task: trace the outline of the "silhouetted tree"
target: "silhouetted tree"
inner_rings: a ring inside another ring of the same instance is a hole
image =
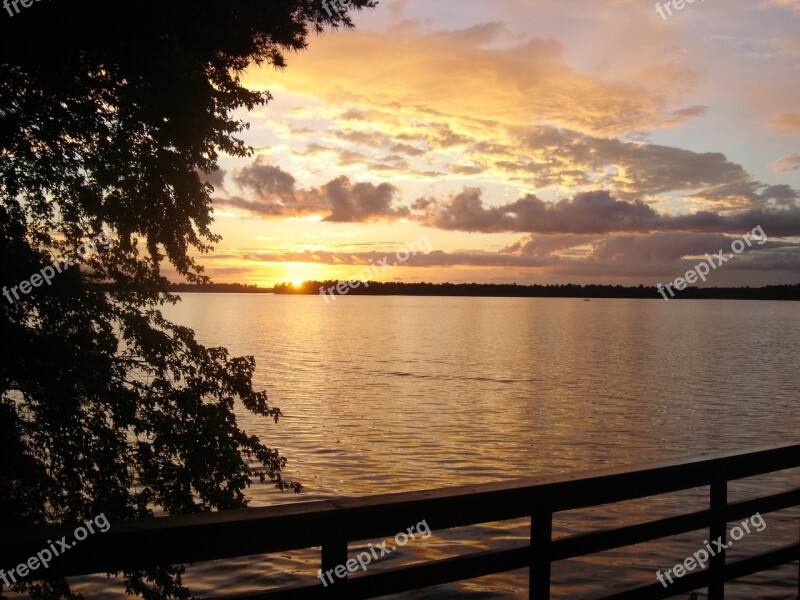
[[[253,358],[230,356],[224,348],[206,348],[196,342],[192,330],[165,321],[159,308],[178,299],[168,294],[161,267],[166,262],[191,283],[208,281],[195,257],[212,249],[211,187],[202,177],[217,170],[218,153],[245,156],[250,150],[237,136],[247,125],[230,117],[233,110],[267,104],[270,94],[244,89],[238,77],[252,63],[284,67],[284,52],[304,49],[310,32],[353,26],[346,11],[327,13],[316,0],[199,0],[84,2],[58,0],[0,13],[0,284],[9,295],[0,298],[0,339],[5,352],[0,367],[0,528],[88,519],[102,512],[110,519],[149,516],[158,508],[174,514],[245,506],[244,491],[254,477],[297,490],[299,485],[280,477],[286,459],[238,426],[234,413],[235,401],[257,414],[277,420],[281,412],[252,387]],[[188,597],[180,582],[181,568],[126,573],[128,591],[150,598]],[[30,590],[36,597],[72,597],[64,582],[52,581]],[[105,230],[114,243],[91,252],[81,245]],[[76,264],[57,274],[52,258],[69,254]],[[351,0],[350,11],[373,6],[370,0]]]

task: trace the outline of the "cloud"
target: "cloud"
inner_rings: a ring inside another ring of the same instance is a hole
[[[262,218],[296,216],[315,214],[324,216],[324,220],[332,222],[361,222],[371,220],[392,220],[408,216],[411,212],[405,207],[394,208],[393,204],[400,190],[388,183],[353,182],[346,176],[340,176],[317,188],[297,189],[295,177],[276,166],[269,164],[263,156],[259,156],[252,164],[234,171],[233,179],[249,197],[235,196],[214,199],[217,205],[232,207]]]
[[[597,242],[592,251],[587,255],[590,259],[621,263],[638,263],[671,264],[687,256],[702,256],[716,252],[724,248],[730,248],[731,238],[722,234],[674,232],[659,232],[649,235],[636,235],[610,236]]]
[[[431,269],[428,278],[433,279],[445,268],[458,270],[469,269],[505,269],[506,276],[510,273],[547,280],[608,282],[609,279],[642,282],[668,281],[694,267],[706,255],[729,249],[734,238],[718,234],[668,232],[643,235],[627,235],[587,238],[583,236],[526,236],[519,245],[519,251],[481,252],[448,252],[434,250],[426,254],[420,253],[396,265],[397,269],[381,274],[381,279],[411,280],[409,272],[420,274],[419,269]],[[755,243],[714,274],[713,284],[722,285],[778,281],[782,278],[795,277],[800,273],[800,244],[770,241],[762,246]],[[395,260],[395,247],[360,251],[241,252],[237,258],[253,265],[260,263],[311,263],[357,271],[373,264],[392,264]],[[539,251],[547,244],[552,248],[569,248],[573,244],[588,248],[580,253]],[[532,244],[537,244],[540,250],[532,250]]]
[[[779,130],[788,131],[800,131],[800,112],[784,112],[773,117],[769,123],[771,127]]]
[[[453,165],[450,170],[452,174],[463,175],[467,176],[480,174],[486,172],[486,167],[480,164],[474,164],[470,165]]]
[[[294,154],[301,156],[313,156],[328,152],[334,152],[334,149],[315,142],[307,144],[305,151],[294,151]]]
[[[409,210],[404,208],[396,209],[392,208],[392,202],[397,191],[395,187],[387,183],[382,183],[377,186],[371,183],[363,182],[351,184],[347,177],[341,176],[323,186],[323,194],[331,206],[331,213],[325,220],[335,222],[357,222],[377,218],[397,218],[409,215]]]
[[[419,198],[412,207],[426,212],[421,219],[425,224],[442,229],[489,233],[506,232],[597,234],[624,232],[681,231],[706,232],[740,232],[752,229],[760,225],[772,236],[800,236],[800,208],[793,206],[781,208],[755,208],[725,215],[709,211],[702,211],[681,215],[660,214],[651,206],[639,200],[618,200],[605,190],[580,193],[571,198],[548,203],[530,194],[512,202],[496,206],[484,205],[481,189],[468,187],[448,200],[440,201],[430,198]]]
[[[675,111],[673,114],[678,117],[682,118],[686,118],[698,116],[702,116],[708,113],[709,107],[704,105],[697,105],[688,107]]]
[[[613,235],[597,236],[568,234],[544,235],[535,234],[526,236],[517,242],[501,250],[501,253],[540,257],[555,256],[580,257],[592,260],[618,264],[634,263],[643,264],[673,264],[685,258],[702,257],[730,247],[733,240],[742,238],[715,233],[657,232],[652,234],[632,235]],[[800,250],[800,244],[769,240],[758,244],[756,240],[750,248],[763,252],[789,249],[793,252]]]
[[[364,146],[379,148],[387,145],[392,142],[384,133],[374,130],[349,130],[345,131],[333,132],[334,137],[346,141]]]
[[[484,203],[482,188],[468,187],[448,198],[422,197],[416,199],[410,208],[400,205],[400,190],[390,183],[353,182],[346,176],[340,176],[319,187],[299,189],[293,176],[259,156],[252,164],[234,170],[232,178],[246,195],[215,199],[217,204],[233,207],[261,217],[320,215],[329,222],[365,222],[408,218],[433,227],[446,230],[489,233],[512,232],[585,235],[631,232],[677,231],[726,233],[749,230],[759,225],[769,229],[771,235],[789,236],[800,235],[800,208],[794,203],[798,193],[787,185],[761,186],[747,179],[717,186],[706,192],[724,198],[737,194],[749,193],[749,204],[744,208],[723,211],[703,210],[677,215],[658,212],[652,205],[640,199],[617,198],[610,190],[601,189],[578,193],[555,202],[545,202],[532,193],[513,201],[495,206]],[[369,166],[375,172],[405,172],[410,166],[401,155],[390,155]],[[340,162],[365,160],[362,154],[319,146],[308,151],[331,151],[338,153]],[[454,166],[463,175],[482,173],[483,168],[479,165]],[[720,161],[717,155],[708,158],[712,163]],[[686,177],[690,177],[692,168],[687,165]]]
[[[211,184],[214,188],[215,191],[225,191],[224,180],[227,172],[223,169],[218,169],[210,173],[198,173],[202,182]]]
[[[342,149],[336,149],[335,151],[338,156],[338,164],[342,166],[347,166],[365,163],[368,159],[366,155],[362,153],[354,151]]]
[[[469,115],[453,116],[415,106],[399,107],[397,111],[352,109],[345,111],[335,105],[320,113],[308,109],[302,116],[306,119],[323,119],[318,136],[305,138],[305,151],[295,151],[295,155],[311,158],[324,152],[338,155],[338,166],[354,166],[411,179],[434,178],[451,180],[480,174],[482,180],[538,192],[567,194],[607,188],[618,199],[672,202],[685,202],[693,208],[712,207],[718,210],[740,210],[755,206],[775,204],[791,205],[800,198],[799,192],[786,185],[770,186],[755,179],[751,173],[721,152],[701,152],[634,139],[623,139],[591,134],[551,124],[531,125],[528,118],[524,124],[509,125]],[[672,112],[686,117],[703,114],[707,108],[696,104]],[[409,162],[387,161],[383,157],[388,153],[405,155]],[[320,169],[319,161],[309,161],[305,170]],[[343,120],[344,116],[361,119],[359,125]]]
[[[504,23],[498,22],[491,22],[476,25],[465,29],[461,29],[442,31],[437,32],[427,37],[439,43],[443,43],[449,46],[477,47],[484,46],[500,39],[508,38],[508,30]]]
[[[399,159],[394,156],[390,156],[383,159],[384,162],[373,163],[369,165],[369,171],[388,172],[394,172],[405,176],[409,171],[410,165],[407,160]]]
[[[533,122],[556,124],[583,132],[607,135],[634,132],[673,125],[697,114],[697,109],[686,115],[675,113],[686,82],[694,80],[690,68],[679,62],[667,67],[662,62],[656,76],[615,80],[579,70],[567,63],[568,46],[552,39],[528,39],[521,42],[504,33],[505,26],[498,23],[485,23],[459,30],[428,32],[421,23],[410,23],[385,35],[359,30],[318,38],[307,53],[295,57],[290,68],[280,73],[257,69],[248,73],[246,85],[259,88],[269,83],[346,108],[346,116],[356,121],[375,110],[395,113],[400,117],[421,119],[435,117],[440,122],[463,122],[470,119],[491,121],[508,127]],[[441,139],[443,146],[468,142],[463,138]]]
[[[790,188],[771,187],[757,181],[740,165],[729,161],[724,154],[713,152],[700,153],[675,147],[592,136],[573,131],[551,127],[540,127],[523,134],[522,147],[527,153],[524,159],[509,160],[520,152],[504,147],[478,146],[474,148],[484,161],[491,160],[494,151],[496,167],[538,188],[554,186],[571,189],[581,186],[603,187],[612,191],[617,197],[630,200],[640,197],[651,197],[674,192],[684,192],[693,199],[724,205],[730,208],[739,208],[766,203],[772,200],[782,202],[798,199],[798,193]]]
[[[539,267],[553,264],[558,259],[543,259],[535,257],[507,255],[497,253],[463,252],[449,253],[435,250],[425,254],[419,253],[396,266],[403,267],[436,267],[464,265],[490,267],[516,266],[531,267]],[[394,250],[387,251],[353,252],[313,251],[270,253],[245,253],[241,255],[242,259],[253,261],[274,262],[304,262],[331,265],[369,266],[370,262],[376,264],[387,257],[391,257],[390,264],[395,260]]]
[[[482,191],[478,188],[466,188],[445,203],[437,203],[435,209],[429,213],[426,223],[442,229],[478,232],[530,231],[560,233],[600,233],[625,230],[644,231],[652,229],[658,222],[659,216],[651,207],[638,200],[631,202],[615,200],[607,191],[581,193],[569,200],[549,204],[530,194],[513,202],[496,207],[485,207],[482,198]]]
[[[800,0],[766,0],[764,4],[767,6],[773,5],[778,6],[783,6],[794,9],[796,11],[800,12]]]
[[[500,253],[545,257],[567,250],[574,254],[587,254],[587,250],[578,250],[579,248],[596,243],[599,237],[595,235],[563,234],[553,234],[549,235],[529,235],[514,243],[501,249]]]
[[[293,176],[277,167],[267,163],[264,157],[259,156],[252,165],[235,171],[233,179],[238,185],[253,192],[261,198],[274,197],[285,201],[294,200],[296,180]]]
[[[425,154],[427,150],[418,148],[409,144],[401,143],[397,143],[388,148],[392,152],[399,153],[403,153],[412,156],[419,156]]]
[[[360,152],[341,148],[329,147],[315,142],[307,144],[305,151],[292,151],[295,156],[310,157],[317,156],[323,154],[331,154],[337,156],[337,164],[340,166],[349,166],[362,164],[366,164],[369,160],[368,156]]]
[[[800,170],[800,154],[794,153],[785,156],[772,163],[773,170],[777,174],[782,174]]]

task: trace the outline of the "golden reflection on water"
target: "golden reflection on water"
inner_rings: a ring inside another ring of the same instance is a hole
[[[249,491],[253,506],[335,497],[432,488],[651,461],[715,451],[753,447],[798,439],[800,378],[796,361],[800,345],[800,305],[780,302],[602,300],[469,298],[339,297],[328,306],[319,296],[185,295],[182,305],[167,310],[167,317],[195,329],[203,344],[228,347],[233,353],[257,356],[256,382],[286,414],[278,426],[239,410],[240,422],[290,459],[287,475],[301,480],[307,492],[298,497],[258,484]],[[703,531],[655,544],[648,544],[554,565],[554,598],[576,598],[601,590],[654,580],[655,570],[668,568],[701,546]],[[199,594],[223,590],[228,593],[272,585],[308,581],[318,569],[319,552],[311,551],[205,564],[192,569],[188,580]],[[371,569],[518,543],[530,533],[526,520],[443,531],[426,541],[411,544]],[[559,515],[553,529],[556,535],[627,523],[661,514],[687,511],[707,498],[701,490],[630,504]],[[485,597],[526,597],[527,572],[519,571],[403,596],[416,598]],[[789,598],[797,567],[748,578],[749,583],[731,587],[730,598]],[[769,528],[746,542],[753,551],[795,529],[787,516],[775,516]],[[773,478],[740,487],[746,492],[782,489],[799,483],[795,472],[791,481]]]

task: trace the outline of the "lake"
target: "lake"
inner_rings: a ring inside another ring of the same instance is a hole
[[[253,506],[383,492],[414,490],[628,464],[800,440],[800,303],[729,301],[594,300],[529,298],[339,297],[329,305],[319,296],[183,294],[183,303],[166,309],[168,318],[194,329],[202,343],[257,357],[256,383],[285,414],[278,425],[239,410],[241,425],[289,458],[286,476],[302,481],[306,491],[299,496],[257,484],[248,492]],[[577,598],[602,590],[655,580],[655,571],[667,569],[703,546],[703,531],[554,565],[554,598]],[[317,551],[208,563],[190,569],[187,580],[198,594],[244,591],[259,586],[308,581],[317,573]],[[506,546],[528,536],[528,524],[517,521],[436,533],[426,541],[410,544],[384,561],[388,565]],[[703,493],[687,492],[653,500],[559,515],[554,525],[555,536],[654,517],[663,511],[702,509]],[[527,598],[527,572],[518,571],[401,596],[408,598]],[[730,598],[790,598],[797,578],[797,565],[748,578],[729,587]],[[744,554],[797,539],[797,510],[765,515],[767,528],[742,540]],[[764,477],[731,486],[731,496],[798,485],[800,476],[795,470],[792,481]],[[103,578],[89,578],[86,585],[91,597],[116,597]]]

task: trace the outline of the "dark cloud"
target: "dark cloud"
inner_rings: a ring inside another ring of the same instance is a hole
[[[430,131],[427,135],[428,143],[432,147],[447,149],[457,146],[464,146],[474,142],[475,140],[455,132],[452,129],[448,124],[434,124],[429,127]]]
[[[392,161],[390,157],[386,157],[387,162],[377,163],[373,163],[369,165],[369,169],[373,171],[395,171],[404,174],[408,173],[410,165],[406,160]]]
[[[757,208],[730,215],[721,215],[707,211],[701,211],[688,215],[683,215],[672,217],[664,217],[662,229],[696,231],[743,232],[761,226],[769,237],[790,237],[800,235],[800,209],[796,205],[784,208]]]
[[[450,170],[451,174],[463,175],[467,176],[480,174],[486,171],[486,169],[483,165],[477,164],[471,165],[456,165],[452,166]]]
[[[218,169],[210,173],[199,173],[200,178],[204,183],[208,183],[213,186],[215,191],[225,191],[224,180],[227,172],[223,169]]]
[[[402,153],[411,156],[419,156],[425,154],[427,150],[418,148],[409,144],[401,143],[396,143],[389,148],[390,151],[396,153]]]
[[[678,117],[685,118],[705,115],[708,111],[709,107],[704,105],[697,105],[689,107],[675,111],[673,114]]]
[[[501,253],[543,257],[553,255],[585,257],[589,259],[624,263],[629,262],[653,264],[658,263],[670,264],[686,257],[701,256],[729,248],[733,240],[743,238],[715,233],[657,232],[652,234],[632,235],[608,235],[604,236],[567,234],[543,235],[537,234],[529,235],[502,249]],[[760,231],[751,237],[751,244],[748,248],[760,251],[794,251],[800,249],[800,245],[794,243],[759,239]]]
[[[248,197],[236,196],[215,199],[216,204],[240,209],[257,216],[266,217],[298,216],[310,214],[323,214],[328,222],[358,222],[372,220],[394,219],[409,216],[410,212],[406,207],[393,207],[398,195],[397,187],[387,183],[375,184],[367,182],[352,183],[348,177],[342,176],[330,181],[318,188],[297,189],[295,177],[278,167],[268,164],[263,157],[258,157],[251,165],[236,170],[233,179],[248,195]]]
[[[268,164],[263,156],[259,156],[253,164],[235,171],[233,179],[239,186],[253,192],[258,196],[263,198],[270,197],[276,197],[285,201],[294,199],[295,178],[290,174],[273,165]]]
[[[598,241],[588,255],[590,259],[621,263],[673,263],[687,256],[703,256],[708,253],[714,253],[721,249],[729,249],[732,239],[722,234],[706,233],[659,232],[648,235],[633,235],[611,236]]]
[[[387,183],[376,185],[364,182],[352,184],[347,177],[341,176],[324,185],[322,189],[322,196],[331,207],[331,214],[324,220],[335,222],[358,222],[378,218],[382,219],[388,217],[397,218],[406,216],[410,214],[407,208],[394,209],[392,203],[397,193],[397,188]]]
[[[442,229],[479,232],[600,233],[629,230],[642,231],[653,229],[660,217],[651,207],[640,201],[629,202],[616,200],[606,191],[589,192],[578,194],[572,199],[548,204],[533,195],[528,195],[511,203],[496,207],[485,207],[482,198],[482,191],[478,188],[465,188],[461,193],[457,194],[447,203],[436,203],[432,211],[430,207],[426,223]]]
[[[424,211],[436,204],[436,200],[432,198],[421,197],[416,200],[412,203],[412,209],[418,211]]]
[[[339,139],[364,146],[375,148],[380,148],[390,143],[390,138],[382,132],[375,130],[364,131],[360,130],[350,130],[348,131],[333,132],[333,135]]]
[[[335,151],[338,156],[338,164],[341,166],[347,166],[364,163],[368,160],[367,156],[359,152],[341,149],[335,149]]]
[[[224,198],[214,198],[214,203],[218,206],[235,208],[249,213],[255,216],[265,218],[273,217],[271,218],[298,216],[309,214],[315,214],[323,209],[315,205],[302,206],[293,199],[289,201],[282,201],[278,198],[270,199],[266,197],[255,199],[249,199],[236,195]]]
[[[497,206],[485,206],[480,188],[466,188],[448,201],[442,202],[428,198],[418,199],[413,208],[426,211],[422,222],[441,229],[491,233],[504,232],[595,234],[622,232],[682,231],[695,232],[744,232],[761,225],[769,236],[800,236],[800,210],[797,206],[756,208],[725,215],[709,211],[699,211],[691,214],[675,216],[657,213],[653,207],[639,200],[617,200],[606,190],[575,194],[574,198],[548,203],[531,194],[512,202]]]
[[[618,199],[607,190],[577,193],[574,197],[550,203],[530,194],[511,202],[493,206],[484,202],[482,189],[469,187],[448,199],[418,198],[410,208],[399,206],[399,189],[388,183],[351,182],[346,176],[339,177],[318,188],[298,189],[292,175],[258,157],[251,165],[235,170],[232,178],[246,194],[217,200],[219,204],[231,206],[263,216],[290,216],[308,214],[327,214],[326,220],[342,222],[393,219],[407,217],[439,229],[489,233],[508,232],[589,235],[677,231],[715,233],[741,233],[760,226],[772,237],[800,236],[800,208],[794,202],[794,190],[784,185],[769,186],[759,193],[770,196],[771,200],[747,209],[718,211],[702,210],[690,214],[674,215],[657,212],[653,206],[638,199]],[[371,167],[376,171],[406,170],[408,165],[401,155],[391,155]],[[340,154],[340,161],[360,161],[366,157],[357,153]]]
[[[500,253],[543,257],[552,255],[563,250],[570,250],[596,242],[599,236],[593,235],[559,234],[554,235],[530,235],[502,249]]]
[[[335,151],[331,148],[315,142],[307,145],[306,150],[302,152],[298,151],[293,151],[293,155],[294,154],[301,156],[312,156],[327,152],[331,152]]]

